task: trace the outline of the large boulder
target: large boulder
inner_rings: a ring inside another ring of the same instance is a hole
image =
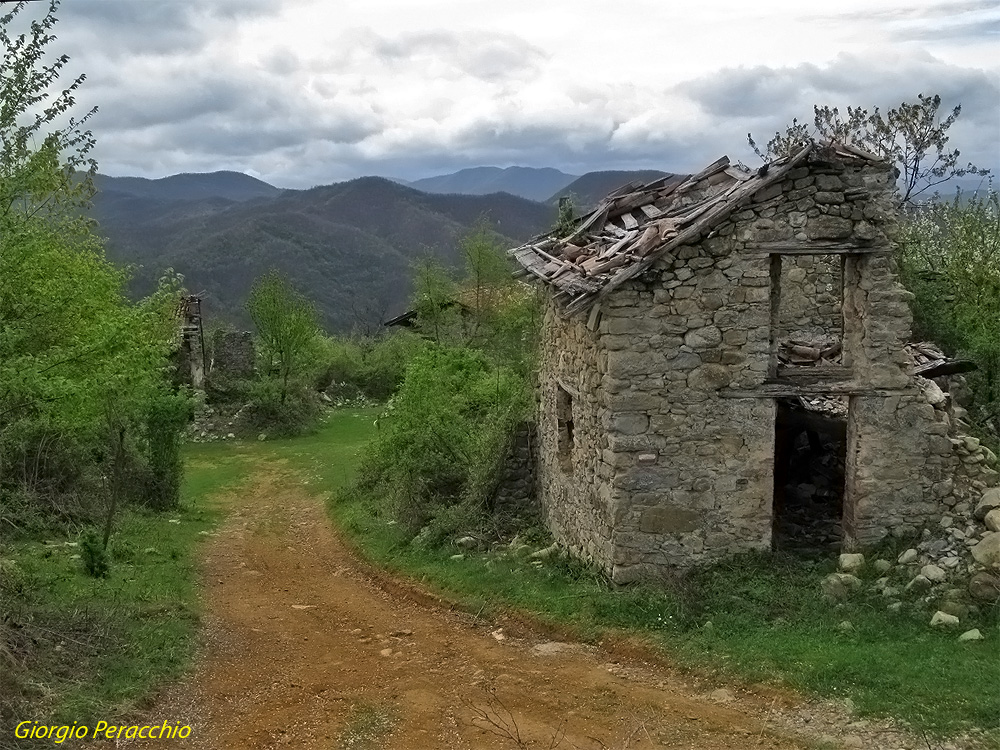
[[[982,538],[971,550],[973,558],[979,563],[988,567],[996,565],[1000,565],[1000,532],[988,532]]]
[[[983,521],[988,513],[993,510],[1000,507],[1000,487],[995,487],[985,491],[975,509],[974,514],[977,520]]]
[[[1000,600],[1000,577],[984,572],[977,572],[969,579],[968,588],[969,593],[972,598],[979,601],[990,603]]]

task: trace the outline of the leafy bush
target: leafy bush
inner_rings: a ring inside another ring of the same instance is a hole
[[[109,557],[99,534],[95,529],[91,528],[86,531],[81,538],[80,546],[81,550],[81,558],[86,572],[91,576],[97,578],[107,577],[110,569]]]
[[[417,355],[407,369],[405,381],[379,424],[379,436],[362,465],[360,487],[367,495],[378,500],[408,534],[423,543],[436,544],[453,533],[477,523],[477,517],[486,510],[498,482],[511,438],[530,407],[530,390],[527,381],[510,368],[493,365],[484,354],[465,348],[434,345]]]
[[[317,395],[309,389],[300,385],[287,386],[280,380],[273,377],[250,382],[248,390],[249,402],[240,414],[239,428],[242,433],[252,436],[263,432],[272,437],[301,435],[309,432],[316,427],[321,411],[321,406]]]
[[[978,370],[968,376],[976,398],[975,413],[981,422],[992,421],[995,433],[1000,412],[1000,312],[1000,196],[991,188],[984,193],[966,197],[959,195],[952,201],[931,203],[914,209],[902,222],[898,239],[902,277],[907,288],[914,293],[913,305],[915,333],[938,341],[949,353],[969,358],[977,364]]]
[[[151,507],[159,509],[173,508],[178,505],[182,472],[181,441],[182,432],[191,417],[192,401],[184,394],[163,393],[149,402],[146,419],[149,477],[144,498]]]

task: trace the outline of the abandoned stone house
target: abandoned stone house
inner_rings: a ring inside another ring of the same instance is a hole
[[[998,477],[978,453],[968,451],[949,398],[929,377],[948,373],[949,365],[925,364],[923,378],[907,348],[911,321],[906,292],[896,280],[890,238],[894,215],[892,166],[850,146],[811,143],[794,154],[751,172],[731,165],[725,156],[696,175],[667,177],[646,185],[629,185],[608,196],[566,236],[546,236],[511,251],[524,274],[547,289],[541,355],[537,433],[537,489],[546,521],[558,540],[623,583],[741,552],[803,541],[852,549],[876,542],[885,535],[913,532]],[[817,519],[826,522],[827,538],[811,539]]]

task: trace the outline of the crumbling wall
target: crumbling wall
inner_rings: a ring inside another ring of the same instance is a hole
[[[537,483],[543,516],[556,538],[580,556],[607,568],[611,562],[612,514],[610,491],[612,467],[607,461],[608,439],[602,421],[607,410],[598,372],[598,334],[587,329],[586,322],[576,317],[561,318],[550,300],[545,313],[541,343],[538,424],[538,448]],[[567,416],[572,424],[572,436],[567,435]]]
[[[212,374],[239,379],[252,377],[255,370],[255,348],[252,333],[247,331],[218,330],[214,334],[212,344]]]
[[[493,512],[520,514],[535,508],[537,503],[535,487],[536,481],[536,464],[537,460],[536,439],[537,426],[533,423],[524,423],[516,430],[509,453],[505,459],[499,485],[493,499]]]
[[[730,386],[750,387],[763,381],[768,371],[769,272],[767,259],[734,254],[735,224],[726,224],[706,243],[680,247],[674,256],[660,259],[646,277],[626,285],[602,305],[600,365],[609,406],[603,425],[608,434],[608,461],[613,465],[612,492],[615,513],[612,576],[618,583],[658,576],[679,565],[690,565],[734,553],[770,547],[774,402],[769,399],[725,399],[719,391]]]
[[[815,153],[807,163],[766,189],[697,244],[682,245],[600,301],[599,314],[561,319],[550,302],[544,326],[539,418],[539,491],[546,518],[557,539],[604,567],[618,583],[661,576],[675,569],[771,546],[774,494],[775,386],[802,384],[777,367],[775,338],[794,331],[816,334],[835,330],[843,339],[843,367],[837,372],[816,377],[818,392],[850,394],[843,530],[846,546],[872,543],[888,533],[908,533],[940,517],[941,508],[962,502],[956,476],[983,459],[955,431],[946,409],[929,397],[903,351],[911,330],[908,294],[898,283],[891,257],[893,174],[887,165],[830,161]],[[560,463],[560,398],[571,392],[575,437],[571,463]],[[795,256],[800,249],[820,253],[817,257]]]

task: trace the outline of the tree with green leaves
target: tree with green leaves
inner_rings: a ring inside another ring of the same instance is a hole
[[[943,119],[939,111],[942,101],[939,95],[918,94],[917,102],[905,102],[883,114],[877,106],[872,110],[849,106],[845,118],[837,107],[814,106],[814,125],[812,129],[795,119],[784,133],[777,132],[762,150],[749,133],[748,141],[755,153],[765,161],[793,153],[801,148],[811,139],[820,138],[857,146],[893,163],[899,171],[901,203],[908,203],[935,187],[953,178],[968,175],[988,175],[990,170],[980,168],[970,162],[963,166],[959,162],[961,152],[957,149],[950,149],[948,132],[961,113],[961,105],[956,106]]]
[[[0,17],[0,366],[0,520],[19,528],[22,510],[31,505],[43,517],[74,515],[64,497],[106,497],[108,529],[120,492],[146,487],[150,445],[149,414],[159,400],[173,397],[167,383],[167,356],[174,342],[173,312],[178,292],[176,281],[166,281],[150,299],[132,305],[125,296],[125,274],[104,259],[102,245],[84,211],[93,192],[92,134],[82,127],[93,111],[77,121],[70,113],[82,75],[61,89],[57,81],[69,58],[47,54],[59,4],[52,0],[40,20],[32,20],[19,35],[11,31],[30,5],[20,2]],[[172,440],[181,428],[174,423]],[[107,483],[115,475],[122,481]]]
[[[293,381],[306,374],[314,357],[320,334],[315,307],[308,299],[294,288],[287,278],[277,272],[273,271],[255,281],[247,301],[247,310],[257,330],[261,360],[266,375],[277,379],[280,386],[280,403],[284,404],[288,398]]]

